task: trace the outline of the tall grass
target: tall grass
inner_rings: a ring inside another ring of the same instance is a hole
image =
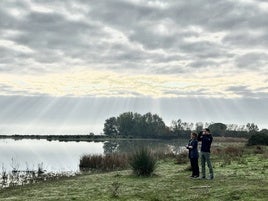
[[[233,162],[231,161],[239,161],[244,153],[245,147],[241,146],[239,146],[229,145],[229,146],[221,148],[216,148],[212,150],[212,154],[215,155],[221,159],[221,166],[229,165]]]
[[[113,154],[101,155],[85,155],[81,157],[79,166],[81,171],[93,170],[94,171],[109,171],[126,169],[128,166],[128,158],[127,154],[111,153]]]

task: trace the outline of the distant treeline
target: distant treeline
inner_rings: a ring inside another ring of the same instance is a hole
[[[185,138],[189,138],[190,133],[194,131],[198,133],[204,128],[209,128],[213,136],[232,137],[250,138],[252,135],[260,133],[261,134],[268,135],[268,129],[264,129],[260,130],[256,124],[252,123],[248,123],[245,125],[214,123],[215,122],[207,123],[200,122],[194,123],[188,122],[184,122],[180,119],[172,121],[170,126],[166,126],[164,122],[161,117],[156,114],[148,113],[142,115],[138,113],[126,112],[121,114],[117,117],[111,117],[105,120],[103,132],[104,132],[104,135],[95,135],[93,132],[88,135],[23,135],[19,134],[11,135],[0,135],[0,138],[12,138],[16,140],[25,139],[45,139],[50,141],[54,140],[63,141],[103,141],[115,138],[145,138],[166,139]]]
[[[175,137],[184,138],[189,138],[189,135],[192,131],[199,132],[204,128],[209,128],[214,136],[235,137],[250,138],[253,134],[260,133],[268,134],[268,130],[263,128],[260,132],[257,125],[253,123],[248,123],[245,125],[230,124],[216,123],[206,123],[200,122],[194,123],[184,122],[180,119],[172,121],[171,126],[167,127],[161,117],[156,114],[147,113],[143,115],[136,113],[130,112],[126,112],[121,114],[117,117],[112,117],[105,120],[105,122],[103,131],[106,136],[118,137],[120,136],[136,138],[138,137],[143,138],[177,138]]]

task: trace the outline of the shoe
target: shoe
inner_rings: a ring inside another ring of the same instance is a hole
[[[205,177],[198,177],[198,179],[199,179],[203,180],[207,178]]]
[[[209,179],[209,180],[213,180],[214,178],[214,176],[210,176]]]

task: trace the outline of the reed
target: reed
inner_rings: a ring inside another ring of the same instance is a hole
[[[128,158],[127,154],[111,153],[113,154],[101,155],[84,155],[80,158],[80,162],[79,167],[81,171],[93,170],[94,171],[109,171],[126,169],[128,166]]]

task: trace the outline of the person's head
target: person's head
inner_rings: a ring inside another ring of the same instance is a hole
[[[209,128],[205,128],[204,130],[203,128],[203,134],[210,134],[210,129]]]
[[[198,133],[193,132],[192,134],[191,132],[191,137],[192,139],[196,139],[198,135],[196,134]]]

